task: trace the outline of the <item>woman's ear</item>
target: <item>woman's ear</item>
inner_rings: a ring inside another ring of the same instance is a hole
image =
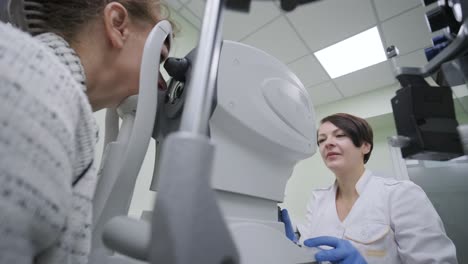
[[[371,149],[371,144],[367,142],[363,142],[362,147],[361,145],[361,149],[364,155],[369,153]]]
[[[126,8],[119,3],[115,2],[111,2],[105,6],[103,14],[104,16],[104,22],[105,34],[111,45],[116,48],[122,48],[126,39],[128,38],[129,31],[130,19]]]

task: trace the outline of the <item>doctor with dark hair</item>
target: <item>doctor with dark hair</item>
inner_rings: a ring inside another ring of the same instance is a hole
[[[347,264],[364,263],[387,263],[391,264],[404,263],[457,263],[455,246],[446,235],[442,221],[423,190],[412,182],[379,177],[365,167],[373,148],[373,130],[364,119],[346,113],[339,113],[322,118],[317,134],[317,142],[321,156],[325,164],[334,174],[336,178],[335,182],[331,187],[314,190],[307,207],[306,224],[298,225],[299,239],[294,234],[286,208],[282,210],[282,219],[285,224],[287,234],[290,239],[309,247],[319,247],[325,250],[316,254],[316,260]]]

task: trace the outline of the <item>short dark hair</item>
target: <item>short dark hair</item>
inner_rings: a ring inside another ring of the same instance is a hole
[[[373,147],[373,132],[371,127],[368,122],[364,119],[359,117],[344,113],[335,113],[337,114],[330,115],[326,117],[321,120],[321,124],[329,122],[344,131],[345,134],[352,140],[353,144],[357,147],[361,147],[365,141],[371,145],[369,153],[364,155],[364,165],[369,160]]]

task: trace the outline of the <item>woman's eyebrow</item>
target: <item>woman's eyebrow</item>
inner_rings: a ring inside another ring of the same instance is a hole
[[[338,132],[343,132],[343,130],[339,128],[336,129],[334,129],[334,130],[330,132],[333,134],[340,133]],[[321,136],[326,136],[326,134],[322,133],[321,133],[317,135],[320,137]]]
[[[332,131],[333,134],[340,133],[344,133],[344,131],[342,129],[338,128]]]

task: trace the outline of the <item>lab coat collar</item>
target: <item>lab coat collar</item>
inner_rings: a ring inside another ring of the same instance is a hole
[[[363,174],[357,182],[355,187],[358,194],[361,195],[368,183],[372,175],[371,171],[366,169]]]
[[[370,170],[366,169],[363,174],[359,179],[355,186],[356,190],[359,195],[361,195],[367,185],[367,184],[372,176],[372,172]],[[333,188],[333,192],[336,196],[336,192],[338,185],[336,179]]]

